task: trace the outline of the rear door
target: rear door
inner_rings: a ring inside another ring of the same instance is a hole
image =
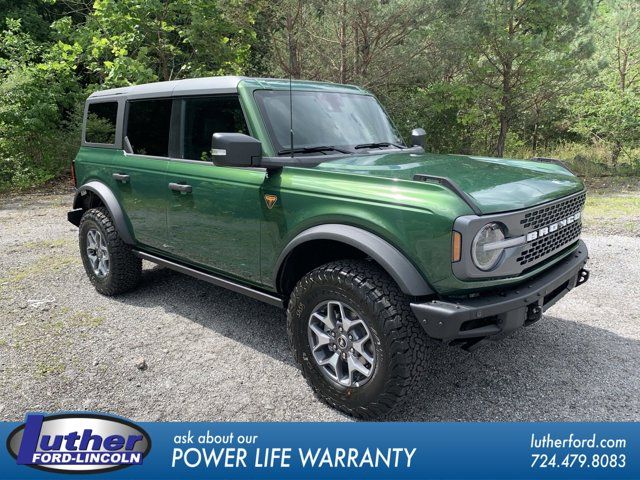
[[[123,154],[119,140],[122,135],[121,125],[122,121],[121,117],[124,110],[124,102],[111,98],[88,102],[86,106],[83,143],[75,161],[76,174],[80,185],[93,181],[99,181],[107,185],[114,194],[118,195],[119,189],[112,175],[117,169]]]
[[[180,124],[176,157],[170,161],[167,179],[172,189],[167,213],[168,241],[175,256],[217,271],[228,276],[259,282],[260,224],[261,207],[260,190],[266,176],[265,169],[230,168],[214,166],[210,154],[212,134],[218,132],[233,132],[248,133],[246,123],[237,95],[178,98],[175,105],[180,107]]]
[[[116,163],[113,175],[116,186],[116,193],[131,224],[135,238],[141,244],[161,250],[167,250],[166,212],[170,196],[166,179],[169,162],[168,155],[172,106],[172,99],[129,100],[126,104],[124,126],[124,143],[129,143],[132,153],[123,153]]]

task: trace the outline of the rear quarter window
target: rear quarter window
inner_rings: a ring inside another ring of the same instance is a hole
[[[115,144],[116,134],[116,126],[118,106],[118,102],[103,102],[99,103],[93,103],[88,106],[85,133],[85,141],[89,143],[106,144]]]

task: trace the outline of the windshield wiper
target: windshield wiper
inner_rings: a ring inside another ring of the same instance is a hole
[[[354,146],[354,149],[372,148],[389,147],[394,147],[402,149],[406,147],[404,147],[398,144],[387,142],[378,142],[374,143],[365,143]]]
[[[278,155],[288,154],[295,153],[311,153],[331,151],[335,151],[343,153],[351,153],[350,151],[336,147],[332,146],[314,146],[310,147],[305,147],[290,149],[283,149],[277,152]]]

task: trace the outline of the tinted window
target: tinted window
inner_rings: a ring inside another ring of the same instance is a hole
[[[184,123],[185,127],[183,145],[185,159],[200,160],[209,160],[213,133],[248,133],[243,114],[238,98],[230,95],[225,97],[216,97],[194,98],[185,99],[185,111]]]
[[[172,100],[154,100],[134,101],[129,103],[128,112],[127,129],[126,134],[135,154],[166,157],[168,154],[169,137],[172,105]]]
[[[104,102],[102,103],[94,103],[89,105],[86,124],[85,141],[92,143],[115,144],[117,110],[118,106],[117,102]]]

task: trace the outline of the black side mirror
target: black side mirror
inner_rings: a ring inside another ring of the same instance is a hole
[[[220,166],[243,167],[259,167],[261,162],[262,155],[261,142],[253,137],[239,133],[214,133],[212,137],[212,147],[211,152],[214,164]]]
[[[424,148],[426,141],[426,131],[422,128],[416,128],[411,131],[411,146],[419,146]]]

